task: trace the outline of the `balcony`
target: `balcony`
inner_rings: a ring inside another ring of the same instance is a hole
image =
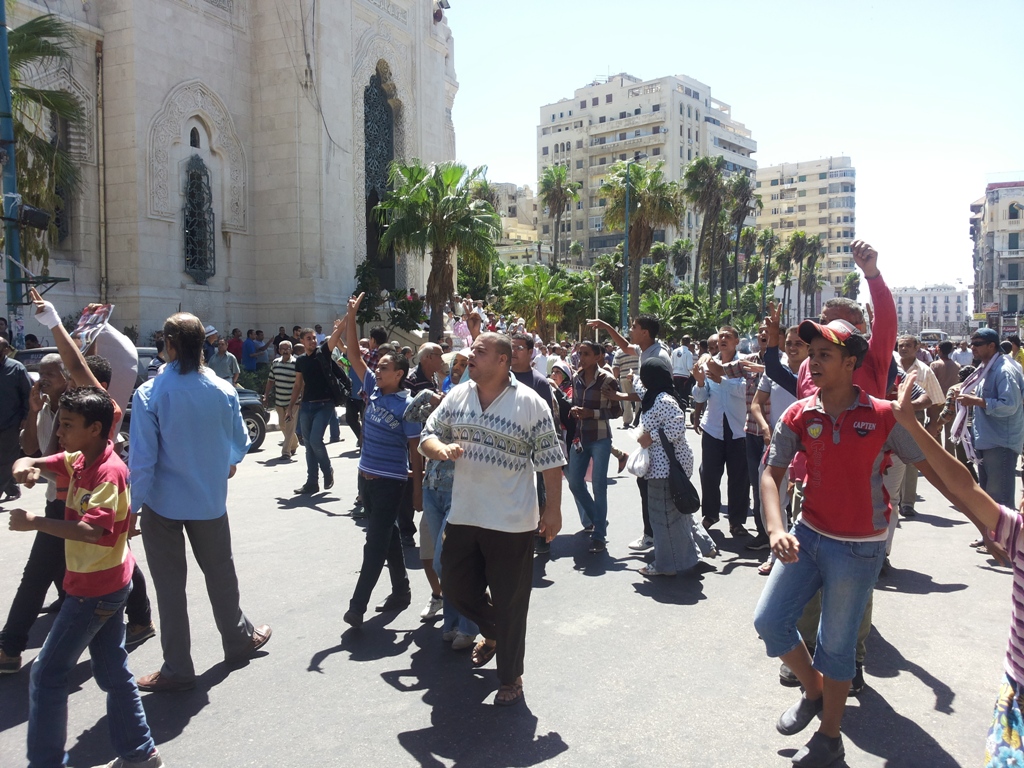
[[[1000,259],[1009,259],[1024,258],[1024,249],[999,249],[995,251]]]
[[[999,280],[999,289],[1024,289],[1024,280]]]
[[[657,112],[650,112],[639,115],[632,115],[625,118],[611,118],[604,123],[594,123],[588,126],[588,133],[592,135],[637,128],[656,123],[664,123],[667,117],[667,110]]]

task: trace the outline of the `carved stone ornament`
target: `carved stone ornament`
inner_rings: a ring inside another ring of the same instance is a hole
[[[179,170],[172,151],[175,145],[189,142],[184,125],[194,116],[204,122],[210,134],[210,151],[221,158],[225,172],[222,179],[217,180],[223,195],[221,231],[247,233],[247,163],[244,149],[235,129],[231,115],[221,99],[199,79],[182,83],[172,89],[150,127],[148,143],[148,184],[149,216],[173,222],[178,220],[181,211]]]
[[[26,83],[35,88],[61,91],[72,94],[81,105],[83,121],[81,125],[68,125],[68,154],[77,162],[91,165],[96,163],[95,150],[95,98],[92,92],[81,84],[72,74],[67,64],[60,64],[57,68],[41,72],[29,66],[25,79]]]

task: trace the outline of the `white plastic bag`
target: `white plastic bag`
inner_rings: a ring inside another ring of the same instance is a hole
[[[626,471],[637,477],[645,477],[649,469],[650,463],[650,456],[647,448],[639,447],[627,458]]]

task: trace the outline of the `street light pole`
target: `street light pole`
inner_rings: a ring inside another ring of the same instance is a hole
[[[646,153],[638,153],[626,163],[625,198],[624,226],[625,234],[623,249],[623,289],[621,313],[621,325],[623,332],[628,332],[629,292],[629,240],[630,188],[631,184],[630,173],[630,166],[640,160],[648,158]]]
[[[3,208],[5,247],[6,296],[9,316],[9,329],[11,340],[19,347],[23,345],[21,317],[23,296],[21,283],[16,281],[24,279],[25,273],[21,266],[20,243],[20,232],[18,224],[19,206],[18,202],[11,86],[9,62],[6,11],[6,3],[0,3],[0,153],[5,156],[2,173]]]

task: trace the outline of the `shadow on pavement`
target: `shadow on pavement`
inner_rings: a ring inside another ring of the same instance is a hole
[[[411,693],[423,691],[422,701],[431,706],[431,727],[399,733],[397,737],[403,748],[423,767],[438,768],[449,765],[460,767],[485,765],[495,768],[515,768],[537,765],[566,752],[569,747],[557,732],[537,735],[538,719],[528,707],[529,676],[524,676],[526,694],[522,702],[506,709],[490,703],[499,683],[492,672],[484,669],[473,669],[466,655],[450,651],[445,647],[437,631],[423,626],[408,635],[417,647],[411,654],[409,669],[385,672],[381,676],[398,691]]]
[[[930,574],[921,573],[913,570],[890,567],[888,574],[876,583],[875,589],[881,591],[923,595],[935,593],[947,593],[961,591],[967,588],[967,584],[957,583],[946,584],[935,582]]]
[[[300,495],[286,498],[282,497],[277,497],[278,510],[310,509],[330,517],[351,517],[351,512],[334,512],[320,506],[321,503],[336,502],[341,501],[338,497],[330,495],[326,491],[312,495]]]
[[[868,652],[865,663],[865,669],[870,675],[878,677],[895,677],[904,671],[909,672],[935,694],[935,710],[949,715],[953,713],[952,704],[955,698],[955,693],[949,686],[915,663],[905,658],[899,650],[891,644],[878,632],[877,628],[873,626],[866,642]]]
[[[691,571],[682,573],[674,577],[658,577],[649,579],[637,574],[637,578],[643,580],[633,586],[637,594],[650,598],[659,603],[673,605],[694,605],[707,597],[703,594],[702,577],[699,566]]]
[[[928,524],[938,528],[951,528],[969,524],[971,522],[965,518],[953,518],[918,512],[910,518],[901,515],[900,520],[900,525],[910,522],[920,522]]]

